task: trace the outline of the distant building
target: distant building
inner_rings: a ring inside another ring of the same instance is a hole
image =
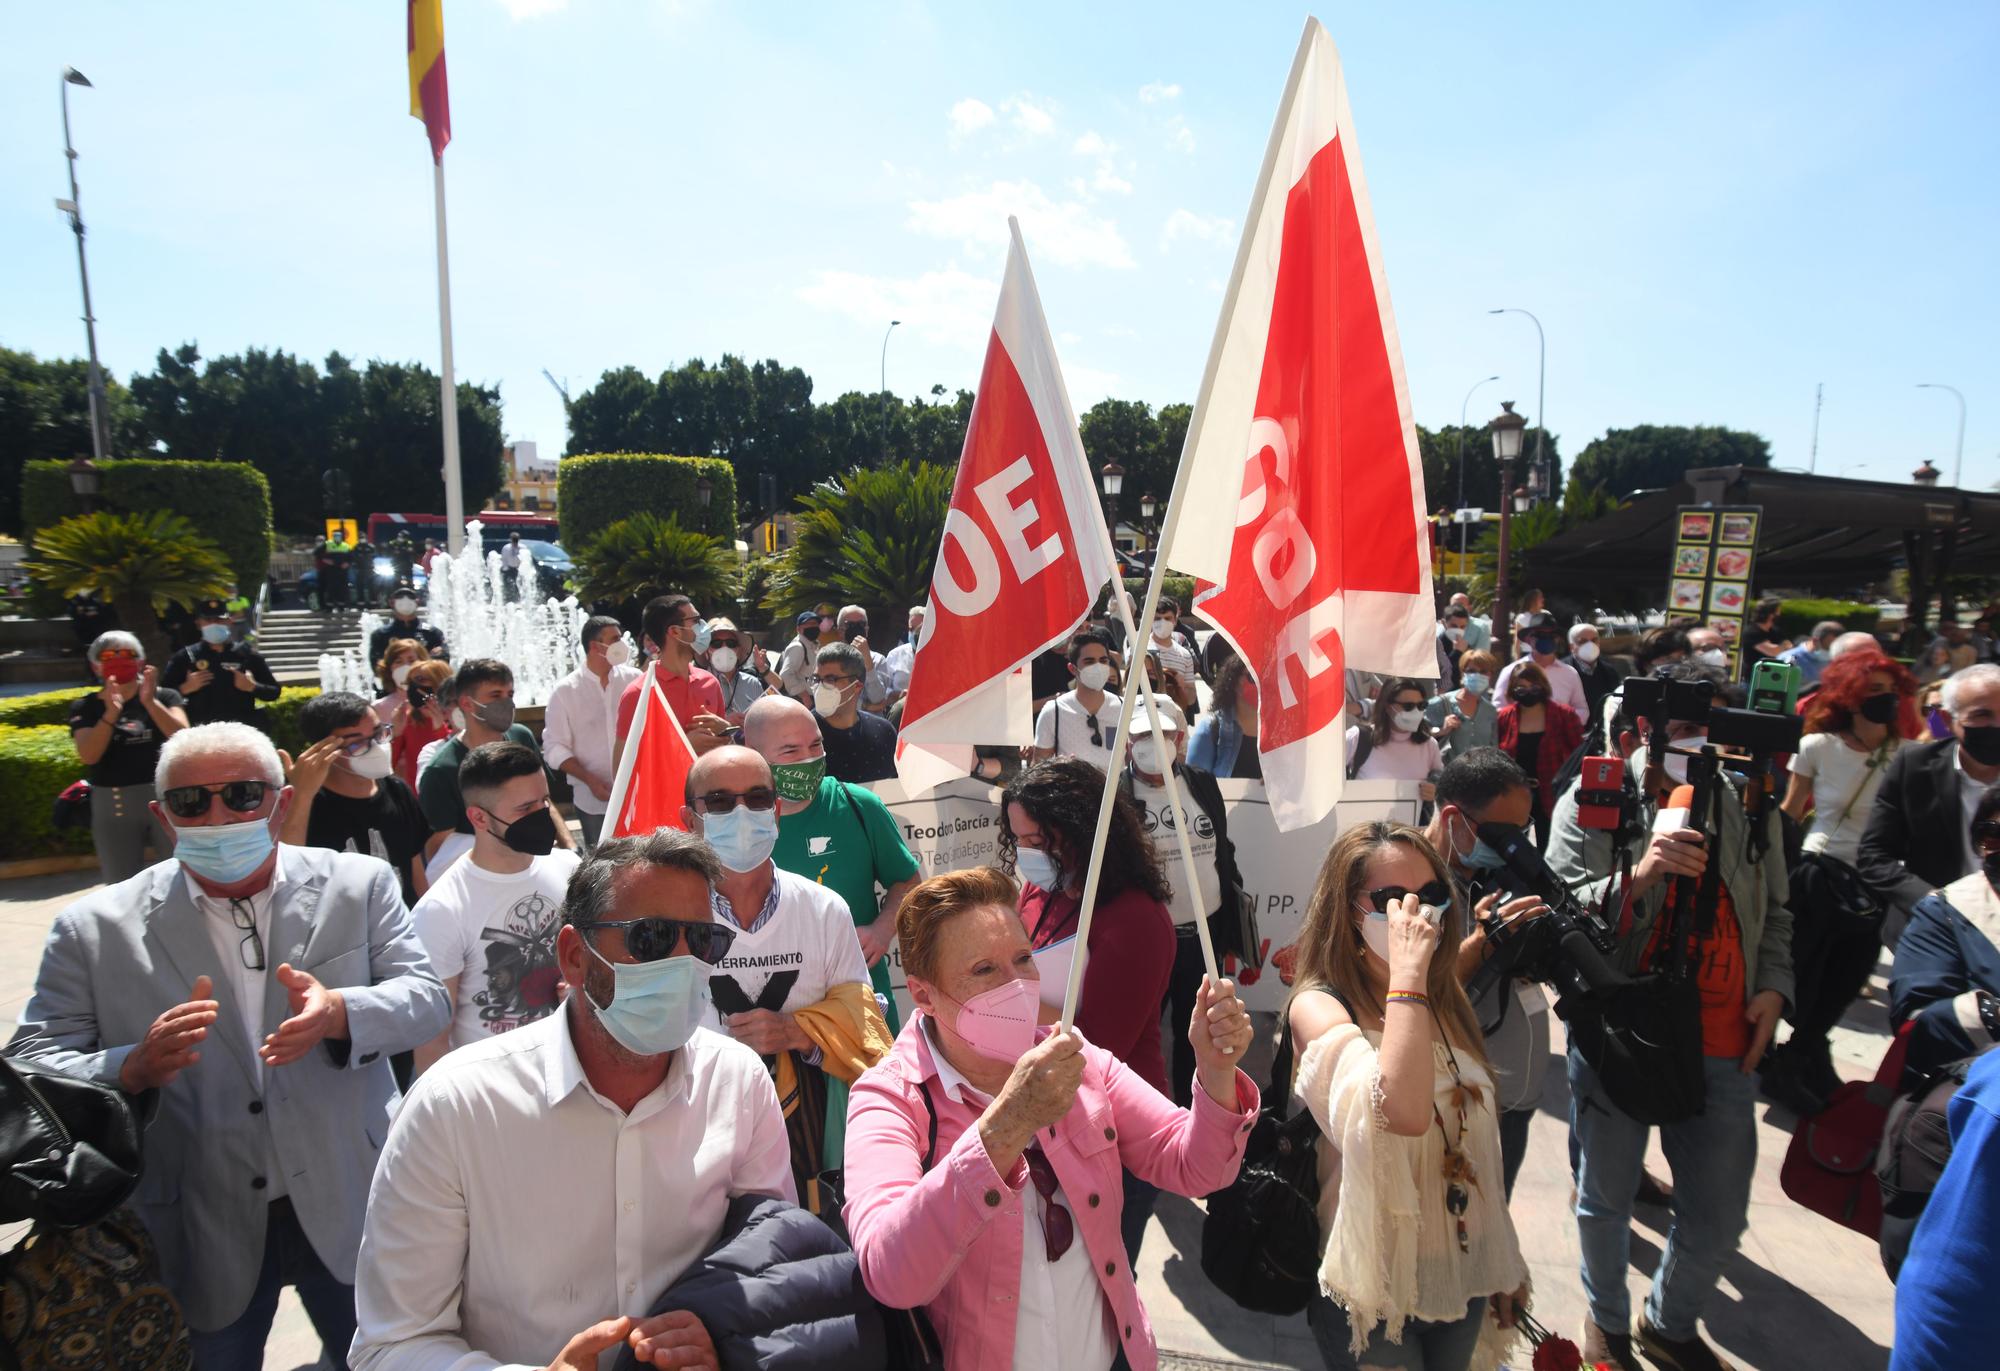
[[[557,508],[557,467],[554,461],[544,463],[539,459],[536,442],[521,440],[503,447],[505,477],[502,492],[494,498],[494,507],[525,512],[555,512]]]

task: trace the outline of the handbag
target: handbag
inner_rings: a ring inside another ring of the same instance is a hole
[[[1898,1096],[1907,1057],[1912,1024],[1905,1022],[1884,1056],[1873,1081],[1844,1083],[1833,1091],[1825,1110],[1801,1121],[1789,1145],[1779,1176],[1785,1195],[1807,1208],[1872,1239],[1879,1238],[1883,1211],[1882,1187],[1875,1172],[1891,1107]]]
[[[1256,1312],[1285,1315],[1302,1312],[1319,1289],[1320,1240],[1317,1147],[1321,1135],[1316,1118],[1302,1105],[1288,1120],[1283,1112],[1290,1093],[1293,1052],[1289,1027],[1281,1015],[1279,1045],[1258,1118],[1250,1132],[1236,1181],[1208,1198],[1201,1238],[1201,1268],[1210,1281],[1240,1306]]]
[[[1570,1039],[1614,1105],[1634,1121],[1650,1126],[1670,1124],[1699,1115],[1705,1107],[1706,1085],[1701,1036],[1699,989],[1693,978],[1648,974],[1637,978],[1608,997],[1559,998],[1556,1009],[1564,1017]]]
[[[13,1251],[0,1258],[0,1369],[116,1367],[123,1371],[188,1371],[193,1365],[189,1330],[175,1301],[162,1282],[154,1247],[142,1223],[128,1210],[120,1209],[95,1223],[72,1229],[39,1224]]]
[[[54,1228],[82,1227],[103,1218],[124,1203],[139,1183],[142,1167],[142,1133],[138,1111],[126,1093],[34,1061],[0,1056],[0,1223],[28,1220]]]
[[[91,789],[88,780],[79,779],[63,789],[52,802],[51,821],[52,827],[59,831],[77,828],[88,828],[91,823]]]
[[[1787,904],[1796,916],[1810,913],[1858,933],[1878,933],[1887,914],[1887,905],[1852,866],[1822,852],[1801,854],[1791,869]]]

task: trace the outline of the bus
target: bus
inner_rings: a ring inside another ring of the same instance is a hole
[[[378,549],[390,544],[403,533],[408,533],[420,554],[427,539],[434,539],[441,545],[446,543],[447,520],[442,514],[377,512],[370,515],[367,522],[367,540]],[[518,532],[524,541],[555,543],[559,538],[559,524],[555,515],[544,512],[498,510],[484,510],[473,516],[483,524],[485,541],[491,544],[497,531],[502,541],[509,534]]]

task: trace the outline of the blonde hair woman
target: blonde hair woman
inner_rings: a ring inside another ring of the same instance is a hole
[[[1338,1371],[1391,1367],[1462,1371],[1471,1364],[1483,1330],[1492,1330],[1481,1364],[1499,1355],[1528,1276],[1506,1206],[1494,1095],[1477,1020],[1442,945],[1455,949],[1464,933],[1464,912],[1441,858],[1416,828],[1374,821],[1342,832],[1323,864],[1298,943],[1298,986],[1286,1012],[1299,1062],[1294,1088],[1325,1134],[1320,1146],[1321,1293],[1307,1313],[1327,1366]]]

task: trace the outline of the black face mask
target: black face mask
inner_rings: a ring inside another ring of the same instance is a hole
[[[1868,696],[1861,702],[1859,713],[1866,720],[1876,724],[1887,725],[1894,721],[1898,712],[1899,699],[1897,695],[1892,692]]]
[[[2000,890],[2000,852],[1986,853],[1982,859],[1982,870],[1988,881],[1996,890]]]
[[[1530,645],[1534,652],[1540,655],[1553,655],[1556,645],[1556,639],[1543,637],[1530,639]]]
[[[510,824],[505,834],[499,836],[503,844],[516,852],[532,856],[546,855],[554,849],[557,835],[553,810],[546,806]]]
[[[2000,765],[2000,726],[1987,725],[1983,726],[1967,726],[1962,730],[1961,745],[1969,756],[1981,765],[1988,766]]]
[[[816,642],[819,638],[821,632],[818,624],[811,624],[800,627],[799,636],[807,640]]]
[[[1543,703],[1547,697],[1543,691],[1529,688],[1510,691],[1511,697],[1517,704],[1525,706],[1533,706]]]

